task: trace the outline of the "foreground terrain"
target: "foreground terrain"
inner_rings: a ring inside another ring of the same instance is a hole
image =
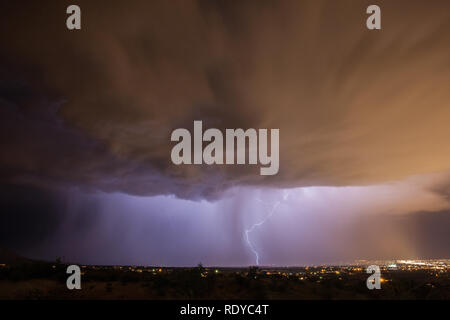
[[[368,290],[366,286],[367,274],[362,266],[285,268],[205,268],[200,265],[194,268],[125,267],[121,266],[81,266],[81,290],[68,290],[66,286],[66,265],[59,263],[35,262],[25,262],[11,265],[4,264],[0,265],[0,299],[450,299],[450,271],[447,267],[417,266],[407,266],[391,269],[382,266],[381,290]]]

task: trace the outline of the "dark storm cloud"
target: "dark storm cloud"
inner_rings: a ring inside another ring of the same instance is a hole
[[[100,203],[96,197],[88,197],[74,189],[61,188],[57,189],[20,185],[7,184],[9,185],[0,185],[0,248],[7,248],[27,257],[32,258],[45,258],[51,260],[72,252],[72,250],[60,251],[56,250],[60,244],[61,238],[54,237],[65,232],[68,224],[70,227],[70,234],[77,239],[77,234],[87,234],[100,226],[103,221],[99,219],[101,211]],[[72,245],[75,251],[77,245]],[[94,254],[92,251],[86,254]],[[95,240],[91,237],[90,241]]]
[[[0,21],[2,52],[2,62],[9,67],[1,75],[2,139],[1,173],[4,180],[81,185],[88,188],[148,195],[173,193],[186,198],[215,197],[229,187],[239,185],[299,186],[306,185],[363,185],[399,179],[407,176],[450,169],[450,149],[446,147],[450,133],[449,120],[450,46],[448,39],[450,25],[448,1],[377,1],[382,9],[382,31],[368,31],[365,26],[367,1],[134,1],[130,2],[78,1],[82,11],[82,31],[69,32],[65,27],[67,1],[16,2],[3,0],[0,10],[4,16]],[[257,167],[217,166],[172,166],[170,159],[170,133],[177,127],[191,128],[193,120],[203,120],[206,127],[229,128],[280,128],[280,174],[270,178],[258,176]]]
[[[28,187],[12,185],[0,185],[0,210],[2,213],[0,216],[0,247],[6,247],[20,251],[38,245],[43,242],[54,232],[59,228],[61,222],[65,217],[61,214],[65,211],[66,203],[63,193],[50,190],[37,189],[32,187]]]
[[[254,256],[243,236],[243,231],[268,213],[257,200],[279,201],[278,191],[240,186],[274,187],[372,185],[366,188],[301,189],[292,197],[268,223],[250,235],[265,264],[329,263],[353,258],[446,257],[449,251],[449,186],[450,154],[449,142],[450,96],[450,9],[448,1],[376,1],[382,10],[382,31],[369,31],[365,28],[366,8],[372,1],[286,1],[212,1],[76,1],[82,10],[82,31],[68,31],[65,27],[67,1],[5,1],[0,2],[0,183],[0,247],[7,247],[27,256],[53,260],[58,256],[84,263],[194,265],[198,263],[226,265],[254,264]],[[172,129],[183,127],[191,129],[193,120],[203,120],[204,127],[229,128],[280,128],[280,171],[277,176],[261,177],[256,166],[172,166],[170,159]],[[174,194],[184,199],[216,199],[228,192],[216,202],[178,200],[170,196],[138,197],[121,194],[142,195]],[[420,176],[392,182],[415,174]]]

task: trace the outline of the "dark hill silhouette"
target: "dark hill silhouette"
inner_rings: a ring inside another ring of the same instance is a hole
[[[20,256],[9,250],[4,248],[0,248],[0,264],[18,264],[29,263],[33,261],[31,260]]]

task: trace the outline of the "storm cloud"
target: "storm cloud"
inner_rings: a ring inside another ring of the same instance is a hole
[[[68,1],[2,1],[0,5],[0,142],[1,244],[28,256],[50,259],[64,255],[68,260],[92,263],[191,265],[198,264],[241,265],[254,263],[254,257],[242,233],[268,213],[258,200],[279,201],[282,191],[290,190],[294,196],[281,205],[276,218],[250,235],[265,264],[330,263],[340,259],[406,257],[443,257],[450,252],[448,235],[450,182],[450,101],[450,3],[446,0],[425,1],[419,0],[377,1],[382,13],[382,30],[366,29],[368,0],[294,0],[272,1],[265,0],[77,1],[82,10],[82,30],[68,31],[66,25]],[[173,165],[170,159],[172,130],[179,128],[192,129],[194,120],[202,120],[204,128],[280,128],[280,170],[276,176],[261,176],[257,165]]]
[[[222,190],[239,185],[265,185],[289,187],[319,185],[365,185],[400,179],[411,175],[450,170],[450,149],[445,147],[450,135],[449,119],[450,83],[449,5],[447,1],[435,1],[431,7],[426,1],[381,1],[383,28],[379,31],[368,31],[365,26],[367,1],[245,1],[237,3],[226,1],[138,1],[117,3],[81,1],[83,28],[73,33],[65,28],[65,1],[28,3],[25,10],[19,2],[3,1],[1,11],[8,14],[0,21],[0,27],[8,32],[2,34],[2,146],[2,178],[9,180],[44,181],[48,183],[76,183],[89,188],[143,195],[174,194],[186,198],[216,197]],[[260,177],[255,166],[174,166],[170,160],[170,133],[179,126],[191,129],[193,120],[202,120],[206,127],[229,128],[280,128],[280,173],[273,177]]]

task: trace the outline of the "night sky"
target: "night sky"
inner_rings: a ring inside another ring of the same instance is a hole
[[[100,264],[134,264],[175,266],[210,265],[235,266],[256,264],[256,250],[261,265],[327,264],[362,259],[417,258],[450,258],[450,2],[417,0],[375,1],[356,0],[228,1],[223,0],[119,1],[2,1],[0,7],[0,246],[29,257],[54,260],[59,256],[70,262]],[[193,120],[202,120],[204,128],[280,128],[280,170],[276,176],[261,176],[255,165],[174,165],[170,159],[172,131],[177,128],[193,129]],[[82,12],[82,30],[70,31],[66,28],[66,7],[78,3]],[[382,30],[366,29],[366,8],[375,2],[382,9]]]

